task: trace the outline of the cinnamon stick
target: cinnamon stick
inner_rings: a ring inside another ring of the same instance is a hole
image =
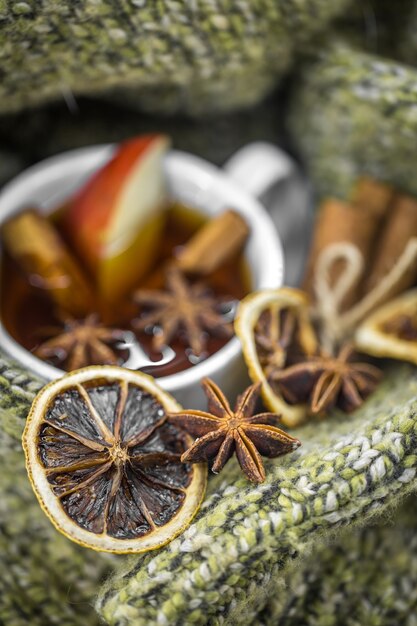
[[[364,211],[374,218],[374,226],[378,227],[388,212],[394,197],[394,189],[388,185],[368,177],[361,177],[357,182],[353,190],[351,198],[351,203],[355,206]]]
[[[384,228],[379,239],[369,275],[364,284],[364,293],[366,293],[376,286],[384,276],[385,277],[398,260],[403,252],[409,240],[413,237],[417,237],[417,200],[410,196],[403,194],[398,194],[395,198],[385,223]],[[413,285],[417,276],[409,274],[403,277],[402,283],[397,288],[402,291]]]
[[[242,249],[249,235],[249,226],[237,211],[228,210],[205,224],[187,243],[177,257],[177,265],[183,272],[205,276],[215,271]]]
[[[316,262],[322,251],[328,246],[336,243],[347,242],[356,246],[363,257],[365,267],[369,260],[372,248],[382,222],[389,208],[393,195],[393,191],[389,186],[365,177],[359,180],[353,191],[351,203],[346,203],[334,198],[326,199],[320,207],[312,242],[309,259],[303,285],[304,289],[314,298],[314,276],[316,269]],[[345,310],[351,307],[360,297],[360,280],[358,284],[349,291],[343,301],[342,309]],[[330,278],[331,285],[335,283],[343,271],[343,261],[335,262]]]
[[[92,307],[92,292],[80,268],[53,225],[35,209],[28,209],[7,221],[2,227],[1,232],[3,242],[6,249],[24,271],[31,283],[44,289],[48,294],[53,302],[64,312],[75,316],[83,316],[90,312]]]

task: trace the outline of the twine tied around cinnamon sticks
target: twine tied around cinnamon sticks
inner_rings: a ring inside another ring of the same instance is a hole
[[[351,339],[358,324],[377,308],[416,283],[417,277],[417,200],[403,194],[396,193],[388,186],[364,177],[357,183],[350,205],[334,199],[327,199],[321,207],[313,239],[304,285],[313,302],[312,313],[319,326],[323,349],[332,355],[343,341]]]

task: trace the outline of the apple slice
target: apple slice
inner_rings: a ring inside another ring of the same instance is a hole
[[[163,225],[162,209],[167,198],[162,162],[171,142],[166,136],[156,134],[138,137],[122,143],[113,157],[105,166],[95,173],[70,204],[65,215],[65,226],[73,245],[94,279],[98,293],[104,302],[113,303],[127,294],[150,268],[155,261]]]

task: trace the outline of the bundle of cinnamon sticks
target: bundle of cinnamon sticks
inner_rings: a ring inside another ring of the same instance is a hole
[[[363,260],[361,272],[355,283],[346,293],[342,302],[341,311],[349,310],[375,288],[393,268],[399,260],[410,240],[417,235],[417,199],[396,190],[390,186],[367,177],[359,178],[348,203],[334,198],[327,198],[320,206],[312,241],[303,287],[309,294],[314,302],[316,297],[315,282],[318,260],[325,249],[334,244],[344,243],[353,244],[359,252]],[[417,261],[405,271],[395,285],[395,292],[389,293],[392,297],[417,283]],[[328,283],[335,285],[343,272],[343,260],[338,260],[332,264]]]

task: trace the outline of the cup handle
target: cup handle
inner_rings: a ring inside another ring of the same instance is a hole
[[[249,193],[259,199],[267,193],[273,186],[282,181],[289,179],[298,169],[295,163],[287,154],[271,143],[265,142],[253,142],[242,148],[229,159],[224,166],[224,170],[228,173],[229,176]]]
[[[274,145],[266,142],[257,142],[248,145],[237,152],[225,165],[226,172],[238,185],[260,201],[266,208],[276,228],[280,235],[285,257],[285,284],[292,286],[299,285],[304,269],[310,242],[314,214],[312,198],[312,191],[309,183],[302,171],[291,157]]]

